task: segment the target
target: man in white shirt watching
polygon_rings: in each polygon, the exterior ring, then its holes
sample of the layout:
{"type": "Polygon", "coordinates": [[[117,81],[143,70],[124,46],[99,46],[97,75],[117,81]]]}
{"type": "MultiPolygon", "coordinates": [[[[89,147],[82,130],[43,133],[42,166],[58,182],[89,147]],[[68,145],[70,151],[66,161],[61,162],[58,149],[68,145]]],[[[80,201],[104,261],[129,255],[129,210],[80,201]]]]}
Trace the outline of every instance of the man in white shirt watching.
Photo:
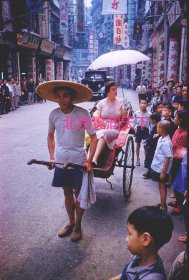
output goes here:
{"type": "Polygon", "coordinates": [[[139,99],[145,99],[146,97],[146,90],[147,90],[145,85],[144,84],[142,80],[141,79],[140,84],[141,85],[137,86],[136,91],[138,95],[139,101],[141,100],[139,99]]]}

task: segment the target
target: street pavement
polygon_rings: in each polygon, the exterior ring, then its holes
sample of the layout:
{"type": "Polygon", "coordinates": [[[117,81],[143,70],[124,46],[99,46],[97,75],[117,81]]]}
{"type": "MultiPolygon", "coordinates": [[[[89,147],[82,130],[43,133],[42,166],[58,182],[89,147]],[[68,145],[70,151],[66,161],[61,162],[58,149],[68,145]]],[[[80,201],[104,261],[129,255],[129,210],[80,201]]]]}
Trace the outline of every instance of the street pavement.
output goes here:
{"type": "MultiPolygon", "coordinates": [[[[128,215],[136,208],[146,205],[153,205],[159,203],[159,192],[157,183],[143,179],[142,175],[146,170],[143,165],[143,150],[141,150],[141,166],[135,168],[131,196],[126,203],[122,193],[122,180],[123,172],[122,168],[115,167],[114,175],[109,178],[113,185],[113,190],[104,179],[95,178],[97,194],[97,202],[85,212],[83,219],[83,239],[76,243],[70,242],[70,236],[62,239],[57,236],[58,229],[67,223],[67,218],[64,203],[63,190],[51,187],[53,172],[48,170],[45,166],[34,165],[28,166],[27,161],[33,158],[44,160],[49,160],[47,145],[48,117],[51,110],[57,107],[56,103],[48,102],[42,104],[26,105],[4,116],[0,120],[0,214],[0,280],[69,280],[73,279],[80,280],[105,280],[121,272],[131,255],[127,249],[125,240],[127,232],[126,223],[128,215]]],[[[171,241],[160,249],[159,253],[163,260],[167,274],[177,255],[186,248],[176,240],[185,232],[184,224],[182,215],[176,216],[171,214],[174,222],[174,231],[171,241]]],[[[138,99],[134,90],[126,90],[125,95],[132,104],[134,110],[138,109],[138,99]]],[[[88,102],[80,104],[86,108],[91,108],[94,102],[88,102]]],[[[167,201],[172,190],[168,189],[167,201]]],[[[119,95],[122,97],[122,90],[118,89],[119,95]]]]}

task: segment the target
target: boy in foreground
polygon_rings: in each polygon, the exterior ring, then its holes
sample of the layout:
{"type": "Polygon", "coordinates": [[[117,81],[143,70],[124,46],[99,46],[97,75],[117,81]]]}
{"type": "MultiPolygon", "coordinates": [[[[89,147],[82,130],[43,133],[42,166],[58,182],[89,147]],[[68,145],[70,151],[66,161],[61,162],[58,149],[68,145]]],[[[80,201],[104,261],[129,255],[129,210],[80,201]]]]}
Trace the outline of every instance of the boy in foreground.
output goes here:
{"type": "Polygon", "coordinates": [[[158,254],[158,250],[165,244],[169,241],[172,235],[173,223],[171,217],[165,212],[155,206],[145,206],[137,209],[132,212],[128,218],[127,222],[128,234],[126,239],[128,250],[134,255],[124,269],[121,274],[108,280],[126,280],[128,279],[137,280],[143,279],[144,280],[166,280],[166,277],[162,261],[158,254]]]}

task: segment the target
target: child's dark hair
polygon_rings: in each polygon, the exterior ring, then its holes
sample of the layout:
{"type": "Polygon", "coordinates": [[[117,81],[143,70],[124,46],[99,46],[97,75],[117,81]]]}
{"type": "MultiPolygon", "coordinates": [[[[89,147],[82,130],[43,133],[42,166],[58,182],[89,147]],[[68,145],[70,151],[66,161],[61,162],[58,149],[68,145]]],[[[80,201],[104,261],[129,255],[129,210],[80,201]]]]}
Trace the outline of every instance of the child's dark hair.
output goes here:
{"type": "Polygon", "coordinates": [[[164,105],[162,101],[161,100],[156,103],[156,108],[160,105],[164,105]]]}
{"type": "Polygon", "coordinates": [[[146,232],[150,233],[154,240],[154,244],[156,249],[158,250],[171,239],[173,227],[173,223],[171,218],[169,214],[165,212],[162,211],[159,207],[153,206],[145,206],[137,209],[132,212],[128,218],[127,223],[132,224],[139,234],[146,232]]]}
{"type": "Polygon", "coordinates": [[[160,94],[160,92],[157,88],[155,91],[154,89],[154,95],[156,93],[160,94]]]}
{"type": "Polygon", "coordinates": [[[181,121],[179,125],[179,126],[183,128],[187,128],[188,126],[188,118],[189,120],[188,116],[189,118],[188,114],[189,115],[187,110],[180,110],[176,112],[176,114],[181,121]]]}
{"type": "Polygon", "coordinates": [[[181,106],[185,109],[183,110],[188,110],[189,108],[189,104],[187,99],[184,99],[179,101],[180,106],[181,106]]]}
{"type": "Polygon", "coordinates": [[[109,92],[111,87],[113,86],[117,86],[116,85],[115,81],[108,81],[107,83],[106,81],[105,88],[105,96],[107,96],[108,92],[109,92]]]}
{"type": "Polygon", "coordinates": [[[150,115],[150,119],[155,120],[157,122],[159,122],[161,119],[161,115],[157,113],[154,113],[150,115]]]}
{"type": "Polygon", "coordinates": [[[140,104],[142,100],[143,101],[146,101],[147,104],[148,102],[146,98],[142,97],[139,102],[140,104]]]}
{"type": "Polygon", "coordinates": [[[165,108],[169,110],[171,112],[175,111],[174,110],[174,107],[170,104],[165,104],[164,107],[165,108]]]}

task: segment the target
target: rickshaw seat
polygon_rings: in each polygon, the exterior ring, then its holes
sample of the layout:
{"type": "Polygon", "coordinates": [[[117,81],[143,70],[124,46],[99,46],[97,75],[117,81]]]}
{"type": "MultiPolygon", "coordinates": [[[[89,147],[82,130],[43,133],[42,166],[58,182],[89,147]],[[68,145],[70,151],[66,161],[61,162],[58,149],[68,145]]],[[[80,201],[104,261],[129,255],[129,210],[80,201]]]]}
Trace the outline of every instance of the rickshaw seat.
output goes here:
{"type": "Polygon", "coordinates": [[[102,153],[99,158],[99,163],[97,168],[93,168],[94,175],[95,177],[104,178],[108,178],[113,174],[113,170],[114,168],[116,155],[119,153],[121,147],[115,146],[113,150],[110,150],[107,146],[102,153]]]}

